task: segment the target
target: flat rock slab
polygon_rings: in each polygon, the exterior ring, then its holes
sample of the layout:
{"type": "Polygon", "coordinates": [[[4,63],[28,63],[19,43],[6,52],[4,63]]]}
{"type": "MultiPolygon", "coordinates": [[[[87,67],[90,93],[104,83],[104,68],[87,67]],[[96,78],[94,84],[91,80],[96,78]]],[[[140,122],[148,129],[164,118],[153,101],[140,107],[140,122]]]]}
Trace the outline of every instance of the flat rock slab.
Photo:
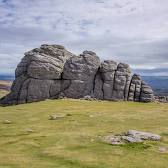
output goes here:
{"type": "Polygon", "coordinates": [[[55,120],[60,119],[66,117],[64,115],[60,115],[54,114],[55,115],[50,115],[49,118],[49,120],[55,120]]]}
{"type": "Polygon", "coordinates": [[[139,143],[144,141],[138,137],[134,137],[126,136],[121,136],[122,140],[124,140],[130,143],[138,143],[139,141],[139,143]]]}
{"type": "Polygon", "coordinates": [[[141,143],[145,141],[146,140],[156,141],[160,141],[161,140],[161,136],[156,134],[145,132],[138,131],[134,130],[128,130],[128,131],[122,134],[118,135],[109,135],[104,137],[103,140],[105,142],[109,144],[116,145],[120,145],[130,143],[141,143]]]}
{"type": "Polygon", "coordinates": [[[162,137],[156,134],[145,132],[138,131],[134,130],[128,130],[128,133],[127,131],[126,136],[132,137],[135,138],[140,138],[142,140],[146,140],[159,141],[161,138],[162,137]]]}

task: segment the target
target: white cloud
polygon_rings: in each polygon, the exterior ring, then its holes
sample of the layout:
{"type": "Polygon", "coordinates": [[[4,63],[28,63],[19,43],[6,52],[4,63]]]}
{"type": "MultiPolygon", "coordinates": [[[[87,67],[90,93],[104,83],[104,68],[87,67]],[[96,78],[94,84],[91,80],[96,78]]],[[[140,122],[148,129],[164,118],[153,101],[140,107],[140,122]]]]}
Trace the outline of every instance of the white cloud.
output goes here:
{"type": "Polygon", "coordinates": [[[43,43],[56,43],[65,45],[67,49],[69,49],[74,52],[79,53],[83,50],[88,49],[96,51],[102,59],[114,59],[118,61],[129,63],[133,68],[154,68],[167,67],[168,59],[168,53],[167,49],[168,39],[168,1],[166,0],[114,0],[35,0],[0,0],[0,72],[12,72],[23,55],[24,52],[43,43]]]}

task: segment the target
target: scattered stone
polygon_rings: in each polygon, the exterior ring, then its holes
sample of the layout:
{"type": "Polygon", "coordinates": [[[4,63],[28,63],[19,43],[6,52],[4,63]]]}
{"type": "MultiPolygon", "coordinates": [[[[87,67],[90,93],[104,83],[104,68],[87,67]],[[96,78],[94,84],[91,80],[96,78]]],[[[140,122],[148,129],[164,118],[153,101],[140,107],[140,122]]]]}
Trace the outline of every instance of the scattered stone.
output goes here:
{"type": "Polygon", "coordinates": [[[121,136],[122,140],[124,140],[130,143],[138,143],[143,142],[142,139],[138,138],[140,137],[135,137],[125,136],[121,136]]]}
{"type": "Polygon", "coordinates": [[[29,133],[33,133],[34,131],[34,130],[30,128],[26,128],[25,131],[25,132],[29,133]]]}
{"type": "Polygon", "coordinates": [[[116,145],[124,144],[129,143],[141,143],[145,141],[146,140],[156,141],[160,141],[161,137],[160,135],[159,137],[159,135],[146,132],[143,132],[134,130],[130,130],[122,134],[116,135],[109,135],[104,137],[103,140],[105,142],[109,144],[116,145]]]}
{"type": "Polygon", "coordinates": [[[159,147],[159,151],[162,153],[164,153],[168,152],[168,149],[165,147],[159,147]]]}
{"type": "Polygon", "coordinates": [[[159,135],[146,132],[144,132],[133,130],[128,130],[128,133],[127,131],[126,136],[132,137],[135,138],[139,138],[143,140],[149,140],[156,141],[160,141],[161,137],[160,135],[159,137],[159,135]]]}
{"type": "Polygon", "coordinates": [[[55,115],[50,115],[49,118],[49,120],[55,120],[60,119],[65,117],[66,116],[59,115],[53,114],[55,115]]]}
{"type": "Polygon", "coordinates": [[[10,124],[13,123],[9,120],[5,120],[4,119],[3,124],[10,124]]]}
{"type": "Polygon", "coordinates": [[[150,86],[143,81],[139,75],[135,74],[132,77],[130,66],[124,63],[117,63],[112,60],[106,60],[101,63],[99,58],[95,52],[89,51],[84,51],[81,55],[77,56],[66,50],[64,46],[56,45],[50,45],[44,44],[39,47],[25,53],[25,55],[20,62],[17,67],[15,73],[16,78],[13,83],[11,88],[11,92],[0,100],[0,105],[10,105],[17,104],[34,102],[49,99],[68,98],[83,99],[92,101],[93,100],[127,101],[150,102],[154,100],[153,92],[150,86]]]}
{"type": "Polygon", "coordinates": [[[121,136],[109,135],[107,137],[106,135],[103,139],[103,141],[109,144],[115,145],[119,145],[124,144],[124,140],[123,142],[121,136]]]}
{"type": "Polygon", "coordinates": [[[91,101],[96,100],[97,100],[97,99],[90,96],[91,95],[87,95],[82,98],[80,99],[85,100],[91,101]]]}
{"type": "Polygon", "coordinates": [[[168,96],[155,96],[155,102],[166,103],[168,103],[168,96]]]}

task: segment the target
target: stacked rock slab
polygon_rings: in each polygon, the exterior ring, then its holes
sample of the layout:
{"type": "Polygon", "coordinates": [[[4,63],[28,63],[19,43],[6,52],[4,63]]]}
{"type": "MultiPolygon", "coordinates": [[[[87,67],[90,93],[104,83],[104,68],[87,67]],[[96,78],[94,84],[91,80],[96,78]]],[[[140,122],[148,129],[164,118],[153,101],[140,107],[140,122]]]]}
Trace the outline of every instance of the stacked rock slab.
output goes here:
{"type": "Polygon", "coordinates": [[[82,98],[88,96],[98,99],[105,100],[115,100],[113,101],[123,100],[143,102],[149,102],[153,101],[153,92],[151,88],[142,80],[140,76],[135,74],[131,78],[131,70],[128,64],[121,63],[117,64],[115,61],[109,60],[104,61],[101,63],[99,58],[94,52],[90,51],[84,51],[81,55],[77,56],[66,50],[63,46],[57,45],[46,45],[46,44],[27,52],[21,61],[17,66],[15,74],[16,78],[13,83],[11,90],[11,92],[0,100],[0,104],[5,105],[17,104],[26,103],[62,97],[75,98],[82,98]]]}

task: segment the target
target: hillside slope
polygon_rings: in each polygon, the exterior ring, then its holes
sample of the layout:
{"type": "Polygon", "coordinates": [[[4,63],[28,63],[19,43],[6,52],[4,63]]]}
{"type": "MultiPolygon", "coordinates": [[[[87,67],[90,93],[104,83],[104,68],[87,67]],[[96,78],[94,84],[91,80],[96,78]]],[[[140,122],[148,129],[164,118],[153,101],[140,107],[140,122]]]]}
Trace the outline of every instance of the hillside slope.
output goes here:
{"type": "Polygon", "coordinates": [[[168,104],[157,104],[151,103],[147,104],[131,102],[88,101],[67,99],[68,100],[49,100],[42,102],[6,107],[0,107],[0,117],[1,121],[0,126],[0,144],[1,148],[0,153],[0,167],[7,168],[80,168],[136,168],[167,168],[168,162],[168,108],[168,104]],[[110,134],[120,133],[129,129],[134,129],[142,131],[147,131],[159,134],[163,136],[162,142],[146,142],[143,144],[138,144],[119,146],[113,146],[101,142],[99,137],[110,134]],[[49,120],[49,115],[52,114],[63,115],[64,117],[57,120],[49,120]],[[4,124],[5,119],[11,121],[11,124],[4,124]],[[161,152],[159,148],[165,148],[166,152],[161,152]]]}
{"type": "Polygon", "coordinates": [[[143,78],[145,82],[146,82],[151,86],[154,91],[155,95],[159,95],[168,96],[168,76],[145,76],[141,77],[143,78]]]}

